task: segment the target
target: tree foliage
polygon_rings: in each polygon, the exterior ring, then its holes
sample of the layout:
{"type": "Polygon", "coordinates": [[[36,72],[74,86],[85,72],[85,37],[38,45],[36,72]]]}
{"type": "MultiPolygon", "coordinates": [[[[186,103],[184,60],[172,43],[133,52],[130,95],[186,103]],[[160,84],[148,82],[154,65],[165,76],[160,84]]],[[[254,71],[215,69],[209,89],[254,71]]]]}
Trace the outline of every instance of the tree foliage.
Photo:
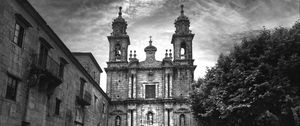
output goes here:
{"type": "Polygon", "coordinates": [[[240,44],[235,46],[232,50],[229,55],[220,55],[215,66],[208,69],[204,78],[198,80],[191,95],[191,102],[194,115],[202,124],[211,125],[212,122],[219,121],[226,125],[233,126],[274,126],[278,125],[287,126],[292,126],[299,125],[299,109],[300,103],[299,99],[300,93],[299,89],[300,81],[300,23],[296,22],[292,28],[286,28],[280,27],[273,30],[262,30],[258,36],[249,40],[245,40],[240,44]]]}

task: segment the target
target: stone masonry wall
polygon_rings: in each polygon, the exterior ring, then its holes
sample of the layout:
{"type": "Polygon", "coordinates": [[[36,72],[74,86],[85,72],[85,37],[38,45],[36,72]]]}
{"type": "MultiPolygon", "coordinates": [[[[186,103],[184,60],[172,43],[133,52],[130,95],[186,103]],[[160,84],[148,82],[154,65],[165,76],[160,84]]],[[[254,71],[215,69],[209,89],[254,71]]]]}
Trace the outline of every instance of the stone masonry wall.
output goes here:
{"type": "Polygon", "coordinates": [[[51,126],[64,125],[69,126],[74,125],[76,100],[76,97],[79,93],[80,85],[80,78],[86,79],[85,90],[92,94],[91,105],[84,107],[84,114],[85,112],[84,123],[85,126],[107,126],[108,100],[104,93],[100,91],[98,87],[93,84],[94,82],[90,81],[88,76],[76,65],[66,53],[69,50],[63,50],[47,32],[42,28],[40,23],[37,23],[31,14],[26,12],[31,8],[24,8],[15,0],[2,0],[0,6],[0,83],[0,126],[20,126],[22,121],[26,121],[30,123],[31,126],[51,126]],[[47,93],[39,90],[37,85],[32,85],[29,89],[29,78],[30,64],[32,60],[31,54],[38,54],[41,42],[38,37],[43,37],[53,48],[50,50],[48,55],[55,61],[59,63],[59,58],[64,58],[68,63],[65,67],[63,81],[54,91],[51,95],[47,95],[47,93]],[[21,48],[11,41],[14,33],[15,19],[15,14],[18,13],[24,17],[32,26],[25,30],[23,45],[21,48]],[[7,83],[7,79],[8,73],[14,75],[19,79],[17,89],[16,101],[10,100],[5,98],[7,83]],[[59,115],[54,114],[56,97],[61,100],[59,115]],[[28,104],[25,102],[28,96],[28,104]]]}

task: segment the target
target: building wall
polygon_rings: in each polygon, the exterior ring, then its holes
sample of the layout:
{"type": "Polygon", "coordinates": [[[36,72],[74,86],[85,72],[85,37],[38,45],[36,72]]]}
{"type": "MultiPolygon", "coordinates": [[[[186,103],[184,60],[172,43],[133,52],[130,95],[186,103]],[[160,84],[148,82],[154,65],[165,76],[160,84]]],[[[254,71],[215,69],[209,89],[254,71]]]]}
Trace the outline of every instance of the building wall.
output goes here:
{"type": "Polygon", "coordinates": [[[75,55],[76,59],[80,62],[87,72],[93,77],[96,82],[100,84],[100,75],[101,73],[96,66],[92,60],[89,56],[90,55],[75,55]]]}
{"type": "Polygon", "coordinates": [[[76,103],[76,98],[79,94],[80,86],[80,78],[86,80],[85,90],[90,93],[92,97],[90,105],[84,107],[84,114],[85,112],[84,123],[85,126],[94,126],[98,125],[103,126],[107,126],[107,118],[109,99],[96,82],[87,73],[82,66],[79,65],[79,62],[74,60],[74,57],[70,56],[71,52],[62,44],[62,42],[51,33],[44,22],[37,16],[32,13],[33,9],[27,6],[28,2],[23,0],[21,0],[26,7],[22,6],[18,0],[2,0],[0,6],[0,76],[0,126],[20,126],[23,121],[29,122],[31,126],[51,126],[64,125],[69,126],[74,125],[76,103]],[[49,52],[48,56],[58,63],[60,62],[60,58],[63,58],[69,63],[65,65],[64,72],[64,76],[60,85],[51,93],[41,91],[37,85],[31,85],[30,76],[31,64],[33,59],[32,55],[40,53],[39,52],[41,42],[38,37],[42,37],[53,47],[49,52]],[[24,17],[32,26],[25,30],[23,45],[21,48],[12,42],[15,24],[15,14],[18,13],[24,17]],[[19,79],[18,83],[16,101],[5,98],[6,92],[8,74],[11,74],[19,79]],[[59,115],[54,114],[56,97],[61,100],[59,115]],[[28,97],[28,102],[25,101],[28,97]],[[96,97],[99,100],[95,100],[96,97]]]}

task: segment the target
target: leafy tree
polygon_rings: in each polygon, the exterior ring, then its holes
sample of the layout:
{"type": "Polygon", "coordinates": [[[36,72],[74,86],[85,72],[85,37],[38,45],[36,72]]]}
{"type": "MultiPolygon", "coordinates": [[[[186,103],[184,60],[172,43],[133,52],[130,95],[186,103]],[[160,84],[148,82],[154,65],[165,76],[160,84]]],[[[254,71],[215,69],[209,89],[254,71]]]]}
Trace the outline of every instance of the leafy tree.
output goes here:
{"type": "Polygon", "coordinates": [[[300,90],[299,92],[300,78],[300,22],[296,22],[292,28],[286,28],[280,27],[273,30],[268,30],[264,29],[257,37],[249,40],[245,40],[239,45],[235,45],[229,55],[220,55],[215,66],[207,70],[205,77],[198,80],[191,95],[190,100],[194,114],[198,121],[205,125],[212,125],[216,122],[221,122],[222,125],[235,126],[299,126],[300,90]]]}

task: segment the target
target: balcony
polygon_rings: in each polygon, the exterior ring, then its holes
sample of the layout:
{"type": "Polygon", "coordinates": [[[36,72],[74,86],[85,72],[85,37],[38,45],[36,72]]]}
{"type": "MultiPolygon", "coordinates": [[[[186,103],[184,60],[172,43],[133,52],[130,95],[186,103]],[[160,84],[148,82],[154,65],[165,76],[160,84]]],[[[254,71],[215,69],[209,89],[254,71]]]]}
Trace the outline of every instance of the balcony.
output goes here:
{"type": "Polygon", "coordinates": [[[53,92],[54,89],[62,83],[62,79],[59,75],[59,63],[57,62],[52,58],[49,55],[43,58],[43,60],[36,54],[35,53],[32,57],[31,76],[31,80],[33,80],[35,86],[37,84],[39,88],[39,90],[43,91],[47,91],[49,93],[53,92]]]}
{"type": "Polygon", "coordinates": [[[79,105],[83,106],[87,106],[91,105],[91,98],[92,100],[91,94],[87,91],[85,91],[83,95],[82,93],[78,96],[76,96],[76,101],[79,105]]]}

